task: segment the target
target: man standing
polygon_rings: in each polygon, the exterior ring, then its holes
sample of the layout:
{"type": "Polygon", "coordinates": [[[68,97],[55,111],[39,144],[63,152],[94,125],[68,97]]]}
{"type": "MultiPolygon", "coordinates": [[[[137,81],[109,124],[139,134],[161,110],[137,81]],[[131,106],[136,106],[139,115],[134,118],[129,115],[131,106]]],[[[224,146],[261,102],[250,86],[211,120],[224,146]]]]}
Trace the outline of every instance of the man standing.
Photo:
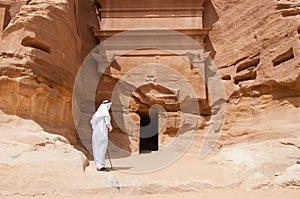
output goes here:
{"type": "Polygon", "coordinates": [[[92,141],[94,160],[98,171],[104,171],[108,172],[108,170],[105,165],[105,154],[107,149],[108,143],[108,130],[109,132],[112,130],[110,114],[109,115],[109,110],[111,106],[111,102],[107,100],[104,100],[96,112],[93,116],[90,122],[92,125],[93,133],[92,137],[92,141]]]}

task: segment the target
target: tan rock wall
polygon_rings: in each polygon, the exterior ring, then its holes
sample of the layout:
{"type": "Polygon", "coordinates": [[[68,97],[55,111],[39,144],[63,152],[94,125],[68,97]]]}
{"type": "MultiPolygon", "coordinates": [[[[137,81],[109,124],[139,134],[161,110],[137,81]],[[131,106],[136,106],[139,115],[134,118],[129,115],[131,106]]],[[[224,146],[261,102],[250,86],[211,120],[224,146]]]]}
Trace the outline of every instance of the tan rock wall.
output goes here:
{"type": "Polygon", "coordinates": [[[63,135],[73,143],[77,143],[77,136],[73,124],[71,104],[72,87],[76,73],[82,61],[86,55],[97,43],[96,39],[92,35],[92,29],[98,27],[94,6],[92,1],[60,0],[42,1],[44,0],[32,0],[25,3],[20,2],[16,5],[15,1],[7,1],[6,4],[9,9],[11,20],[4,30],[0,45],[1,103],[1,110],[8,114],[14,114],[37,121],[47,131],[63,135]]]}
{"type": "MultiPolygon", "coordinates": [[[[299,5],[300,1],[271,1],[267,0],[253,1],[246,1],[236,0],[230,1],[212,0],[210,10],[215,11],[215,17],[209,18],[208,24],[213,24],[209,34],[210,50],[214,51],[214,60],[220,70],[221,76],[226,89],[227,96],[229,100],[225,117],[225,122],[222,133],[220,135],[220,142],[230,144],[240,142],[247,142],[267,140],[271,140],[284,137],[296,136],[299,125],[294,118],[299,118],[300,93],[299,40],[299,5]]],[[[205,16],[210,14],[206,11],[205,16]]]]}
{"type": "Polygon", "coordinates": [[[213,25],[209,35],[210,41],[215,52],[214,59],[219,68],[228,91],[228,97],[233,94],[242,95],[258,96],[264,94],[280,95],[282,97],[299,95],[299,75],[300,71],[299,66],[299,23],[298,14],[299,1],[270,1],[266,0],[258,1],[233,1],[211,0],[212,4],[216,12],[217,20],[213,25]]]}
{"type": "MultiPolygon", "coordinates": [[[[93,35],[93,30],[99,29],[93,2],[89,0],[80,1],[76,0],[56,0],[6,1],[0,1],[0,6],[6,8],[4,30],[0,45],[0,62],[1,110],[8,114],[14,114],[35,120],[48,131],[66,136],[72,143],[76,143],[77,138],[73,123],[71,111],[71,93],[75,75],[82,61],[86,55],[97,43],[93,35]]],[[[205,28],[211,27],[206,47],[211,51],[215,61],[219,68],[231,105],[233,100],[238,100],[241,96],[253,98],[268,94],[273,100],[284,101],[296,108],[299,107],[299,85],[300,81],[299,54],[299,1],[271,1],[267,0],[253,1],[232,0],[228,1],[220,0],[207,0],[204,5],[205,7],[203,24],[205,28]]],[[[232,111],[239,111],[239,107],[233,106],[232,111]]],[[[109,97],[108,91],[101,96],[109,97]]],[[[99,97],[96,102],[102,101],[99,97]]],[[[251,114],[244,117],[252,117],[251,114]]],[[[253,108],[262,108],[258,106],[253,108]]]]}

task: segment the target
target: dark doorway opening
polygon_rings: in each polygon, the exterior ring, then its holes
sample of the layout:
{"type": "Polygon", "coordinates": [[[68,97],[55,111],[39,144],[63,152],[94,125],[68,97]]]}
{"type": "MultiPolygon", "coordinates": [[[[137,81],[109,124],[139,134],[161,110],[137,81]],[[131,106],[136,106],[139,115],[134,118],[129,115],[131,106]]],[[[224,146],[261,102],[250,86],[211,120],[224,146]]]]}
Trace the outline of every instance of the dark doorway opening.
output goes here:
{"type": "Polygon", "coordinates": [[[158,113],[151,113],[150,115],[148,114],[139,114],[140,116],[140,152],[158,151],[159,147],[158,146],[158,113]]]}

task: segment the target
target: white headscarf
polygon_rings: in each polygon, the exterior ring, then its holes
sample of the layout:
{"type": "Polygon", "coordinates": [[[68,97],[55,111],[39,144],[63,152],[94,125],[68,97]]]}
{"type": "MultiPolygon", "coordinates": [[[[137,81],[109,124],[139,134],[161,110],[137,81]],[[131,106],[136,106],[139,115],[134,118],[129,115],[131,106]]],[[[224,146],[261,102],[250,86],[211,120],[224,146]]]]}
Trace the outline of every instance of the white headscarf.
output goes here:
{"type": "Polygon", "coordinates": [[[110,120],[110,116],[109,111],[110,108],[112,103],[110,101],[106,100],[104,100],[101,105],[100,105],[98,109],[93,116],[90,122],[92,126],[93,130],[94,129],[97,123],[104,117],[109,117],[109,121],[110,120]]]}

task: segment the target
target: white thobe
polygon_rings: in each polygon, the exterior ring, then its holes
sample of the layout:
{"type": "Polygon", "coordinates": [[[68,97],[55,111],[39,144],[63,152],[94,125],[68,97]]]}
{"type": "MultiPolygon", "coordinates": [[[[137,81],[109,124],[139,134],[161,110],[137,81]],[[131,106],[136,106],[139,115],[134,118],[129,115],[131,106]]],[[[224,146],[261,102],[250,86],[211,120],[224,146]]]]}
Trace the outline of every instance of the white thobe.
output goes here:
{"type": "Polygon", "coordinates": [[[105,156],[108,144],[108,131],[112,131],[112,127],[110,121],[109,108],[110,110],[111,103],[102,104],[104,103],[102,103],[96,112],[93,116],[91,122],[93,130],[92,140],[93,152],[94,160],[96,165],[98,169],[105,167],[105,156]]]}
{"type": "Polygon", "coordinates": [[[108,125],[110,125],[110,122],[109,117],[102,117],[97,123],[94,130],[93,131],[92,140],[93,150],[94,160],[97,167],[97,168],[101,168],[105,167],[105,154],[107,149],[108,143],[108,125]]]}

